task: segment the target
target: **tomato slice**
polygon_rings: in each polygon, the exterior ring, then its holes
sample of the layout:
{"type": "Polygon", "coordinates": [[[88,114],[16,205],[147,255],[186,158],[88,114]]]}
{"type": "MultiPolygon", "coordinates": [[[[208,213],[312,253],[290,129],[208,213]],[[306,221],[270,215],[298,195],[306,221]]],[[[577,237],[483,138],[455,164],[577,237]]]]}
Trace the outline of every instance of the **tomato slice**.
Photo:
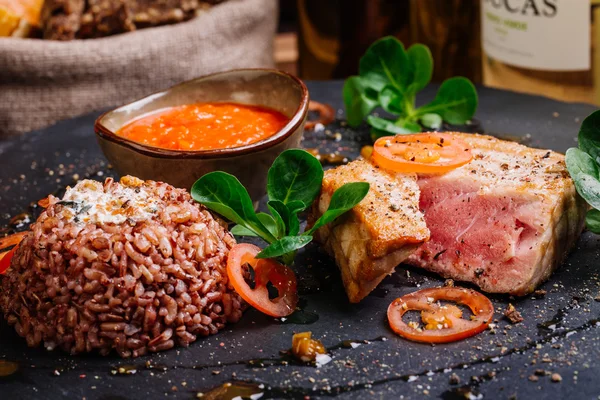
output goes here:
{"type": "Polygon", "coordinates": [[[4,249],[14,245],[14,246],[11,250],[5,251],[0,252],[0,274],[4,274],[10,266],[12,257],[16,250],[19,244],[28,232],[24,231],[25,232],[20,232],[7,236],[0,238],[0,249],[4,249]]]}
{"type": "Polygon", "coordinates": [[[45,197],[47,198],[40,199],[37,203],[39,207],[43,208],[47,208],[49,207],[49,203],[50,201],[49,197],[45,197]]]}
{"type": "Polygon", "coordinates": [[[486,329],[493,317],[494,308],[489,299],[480,293],[470,289],[455,287],[434,288],[424,289],[406,295],[393,301],[388,308],[387,315],[390,326],[394,332],[403,337],[413,341],[429,343],[446,343],[461,340],[479,333],[486,329]],[[421,318],[427,325],[423,328],[417,327],[412,324],[406,324],[403,320],[404,313],[411,311],[422,311],[421,318]],[[438,300],[444,300],[462,304],[469,307],[473,314],[470,320],[463,319],[461,310],[453,305],[439,305],[438,300]]]}
{"type": "Polygon", "coordinates": [[[380,138],[375,142],[371,160],[382,168],[399,172],[410,172],[428,174],[438,174],[447,172],[466,164],[472,160],[471,148],[463,141],[447,133],[425,133],[410,135],[399,135],[380,138]]]}
{"type": "Polygon", "coordinates": [[[0,253],[0,274],[4,274],[8,269],[10,266],[12,258],[14,254],[17,249],[18,245],[16,246],[10,250],[2,253],[0,253]]]}
{"type": "Polygon", "coordinates": [[[253,307],[266,314],[275,317],[284,317],[294,312],[298,301],[297,292],[297,283],[294,271],[272,259],[259,259],[254,257],[262,250],[253,244],[235,244],[229,252],[227,263],[227,271],[229,279],[237,293],[248,303],[253,307]],[[244,267],[247,263],[254,269],[255,289],[251,288],[246,281],[244,267]],[[267,286],[270,281],[278,291],[278,297],[270,300],[267,286]]]}
{"type": "Polygon", "coordinates": [[[22,231],[24,232],[20,232],[0,238],[0,249],[4,249],[11,246],[19,244],[27,233],[29,232],[27,231],[22,231]]]}

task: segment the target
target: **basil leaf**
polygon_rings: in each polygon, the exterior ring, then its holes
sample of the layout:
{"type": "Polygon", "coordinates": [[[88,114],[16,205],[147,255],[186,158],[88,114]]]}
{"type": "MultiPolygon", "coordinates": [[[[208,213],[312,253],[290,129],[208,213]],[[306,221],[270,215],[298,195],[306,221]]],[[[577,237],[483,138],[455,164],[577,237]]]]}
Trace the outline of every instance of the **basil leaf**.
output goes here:
{"type": "Polygon", "coordinates": [[[300,230],[300,222],[298,217],[298,213],[308,208],[303,205],[303,204],[299,202],[294,201],[287,204],[287,206],[290,212],[289,219],[289,230],[288,235],[293,236],[298,234],[300,230]]]}
{"type": "Polygon", "coordinates": [[[297,212],[303,211],[307,208],[309,208],[303,202],[295,200],[292,201],[287,203],[286,205],[290,212],[295,213],[299,213],[297,212]]]}
{"type": "MultiPolygon", "coordinates": [[[[388,36],[373,43],[367,50],[359,62],[359,76],[349,78],[344,85],[344,98],[349,126],[358,126],[378,104],[387,112],[405,118],[405,120],[394,123],[410,133],[418,132],[422,130],[417,121],[429,128],[439,129],[443,121],[458,125],[463,124],[473,117],[478,105],[478,99],[475,87],[468,79],[461,77],[454,77],[443,82],[434,100],[421,108],[415,109],[415,95],[430,83],[433,72],[433,59],[429,48],[422,44],[416,44],[405,50],[403,44],[394,37],[388,36]]],[[[384,132],[398,134],[397,130],[386,123],[370,121],[372,138],[380,137],[384,132]]]]}
{"type": "Polygon", "coordinates": [[[430,51],[428,47],[422,44],[413,44],[407,51],[409,61],[411,76],[411,82],[407,89],[407,94],[411,94],[413,95],[425,88],[430,83],[433,72],[433,59],[430,51]]]}
{"type": "Polygon", "coordinates": [[[312,241],[312,236],[300,235],[302,236],[286,236],[276,241],[268,246],[255,256],[257,258],[271,258],[280,257],[297,250],[305,246],[312,241]]]}
{"type": "Polygon", "coordinates": [[[311,229],[302,235],[311,235],[318,229],[324,225],[333,221],[362,201],[369,191],[369,184],[365,182],[354,182],[352,183],[346,183],[335,191],[332,196],[327,210],[315,223],[311,229]]]}
{"type": "Polygon", "coordinates": [[[587,211],[585,222],[586,220],[586,226],[588,230],[594,233],[599,234],[600,234],[600,211],[595,209],[594,209],[587,211]]]}
{"type": "Polygon", "coordinates": [[[579,131],[578,140],[578,145],[580,149],[587,153],[598,163],[600,163],[600,110],[598,110],[586,117],[583,121],[579,131]]]}
{"type": "Polygon", "coordinates": [[[446,80],[442,83],[434,100],[430,103],[416,110],[419,116],[430,113],[439,114],[443,119],[451,124],[463,124],[474,116],[478,103],[478,99],[475,87],[467,78],[461,77],[454,77],[446,80]]]}
{"type": "Polygon", "coordinates": [[[382,108],[386,111],[393,114],[400,115],[404,114],[406,112],[405,107],[404,98],[402,94],[394,87],[390,85],[386,85],[379,94],[379,102],[382,108]]]}
{"type": "MultiPolygon", "coordinates": [[[[267,206],[276,219],[278,215],[284,225],[286,233],[282,236],[288,235],[289,236],[294,236],[298,234],[299,230],[299,221],[297,215],[299,208],[294,208],[290,209],[290,202],[287,206],[281,202],[276,200],[273,200],[268,202],[267,206]]],[[[299,206],[303,207],[302,202],[299,206]]]]}
{"type": "Polygon", "coordinates": [[[286,206],[282,203],[278,201],[270,201],[266,204],[273,217],[275,221],[276,225],[278,229],[277,239],[287,235],[288,227],[287,229],[288,224],[287,220],[289,219],[289,212],[286,206]],[[273,203],[278,203],[274,208],[273,203]]]}
{"type": "Polygon", "coordinates": [[[297,235],[299,234],[300,228],[300,223],[298,217],[296,213],[292,213],[290,216],[289,225],[289,230],[288,235],[292,236],[297,235]]]}
{"type": "Polygon", "coordinates": [[[387,136],[391,135],[400,134],[408,134],[421,131],[420,127],[417,123],[416,126],[409,124],[404,126],[400,126],[396,125],[393,121],[378,117],[370,115],[367,119],[368,124],[372,127],[379,131],[387,132],[387,136]],[[416,130],[413,129],[416,128],[416,130]]]}
{"type": "Polygon", "coordinates": [[[191,189],[191,195],[194,200],[202,204],[211,210],[221,215],[225,218],[235,223],[243,226],[255,232],[267,242],[274,242],[276,239],[268,229],[261,222],[255,212],[252,201],[246,190],[236,177],[221,171],[217,171],[206,174],[196,181],[191,189]]]}
{"type": "MultiPolygon", "coordinates": [[[[258,213],[257,216],[260,221],[275,238],[281,237],[285,236],[285,227],[277,223],[276,218],[268,214],[264,213],[258,213]]],[[[237,236],[251,236],[255,237],[260,236],[252,230],[241,225],[235,225],[230,232],[237,236]]]]}
{"type": "Polygon", "coordinates": [[[565,160],[568,171],[572,178],[578,193],[594,208],[600,209],[600,186],[598,165],[590,155],[577,148],[569,148],[566,153],[565,160]]]}
{"type": "Polygon", "coordinates": [[[269,200],[278,200],[285,204],[295,200],[303,203],[305,208],[310,206],[321,190],[321,185],[323,177],[323,169],[321,163],[312,155],[304,150],[296,149],[290,149],[281,153],[274,161],[268,172],[268,176],[267,191],[269,200]]]}
{"type": "Polygon", "coordinates": [[[420,121],[422,125],[428,128],[434,129],[438,129],[442,126],[442,122],[443,122],[442,118],[439,114],[428,113],[421,116],[420,121]]]}
{"type": "Polygon", "coordinates": [[[359,65],[359,75],[367,85],[378,92],[382,90],[386,85],[390,84],[400,90],[403,96],[412,78],[406,72],[410,70],[409,58],[402,43],[394,37],[389,36],[378,40],[371,45],[360,60],[359,65]]]}
{"type": "Polygon", "coordinates": [[[259,237],[259,235],[253,231],[241,225],[236,225],[232,227],[230,231],[233,235],[238,236],[242,236],[259,237]]]}
{"type": "Polygon", "coordinates": [[[257,214],[258,218],[261,222],[275,238],[277,238],[285,236],[285,226],[280,226],[277,222],[275,217],[270,215],[262,212],[257,214]]]}
{"type": "Polygon", "coordinates": [[[348,125],[355,127],[359,126],[367,115],[378,106],[377,92],[366,85],[359,76],[351,76],[345,82],[343,88],[343,97],[348,125]]]}
{"type": "Polygon", "coordinates": [[[292,201],[286,205],[289,211],[289,216],[288,223],[289,221],[288,230],[289,228],[288,235],[291,236],[298,235],[300,228],[300,222],[298,217],[298,213],[305,210],[308,207],[299,201],[292,201]]]}
{"type": "Polygon", "coordinates": [[[421,126],[416,122],[409,120],[401,118],[395,122],[395,125],[413,133],[417,133],[422,131],[423,130],[421,126]]]}

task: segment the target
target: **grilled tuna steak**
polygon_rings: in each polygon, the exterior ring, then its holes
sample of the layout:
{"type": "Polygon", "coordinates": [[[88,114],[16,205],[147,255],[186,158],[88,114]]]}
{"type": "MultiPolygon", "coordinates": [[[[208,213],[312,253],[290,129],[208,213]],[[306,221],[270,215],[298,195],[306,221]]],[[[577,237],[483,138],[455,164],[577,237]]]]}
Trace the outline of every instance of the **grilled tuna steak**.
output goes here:
{"type": "Polygon", "coordinates": [[[313,207],[312,220],[324,212],[335,189],[348,182],[365,181],[371,184],[371,191],[361,203],[332,226],[321,228],[314,236],[335,259],[341,270],[345,288],[351,302],[359,302],[398,264],[404,261],[456,280],[471,282],[488,292],[524,295],[532,291],[559,265],[582,232],[587,205],[577,193],[566,169],[563,155],[551,151],[534,149],[519,144],[481,135],[455,133],[471,146],[474,157],[470,163],[443,175],[420,176],[417,181],[414,175],[393,174],[374,167],[366,161],[359,160],[326,172],[321,196],[313,207]]]}
{"type": "Polygon", "coordinates": [[[419,190],[415,175],[406,175],[390,173],[374,167],[367,161],[358,160],[325,172],[321,195],[314,205],[309,220],[309,224],[320,216],[327,209],[333,192],[345,183],[363,181],[370,183],[370,191],[363,201],[333,224],[322,227],[315,233],[315,239],[323,244],[328,253],[334,257],[341,271],[343,282],[350,302],[358,302],[377,286],[385,276],[393,272],[395,267],[406,259],[430,235],[418,206],[419,190]]]}
{"type": "Polygon", "coordinates": [[[522,295],[529,293],[559,265],[582,231],[587,206],[577,193],[566,168],[563,155],[551,151],[534,149],[519,144],[481,135],[455,134],[471,145],[474,158],[470,163],[443,175],[419,177],[420,197],[420,209],[424,212],[427,225],[431,233],[429,242],[422,245],[409,259],[409,263],[457,280],[472,282],[488,292],[522,295]]]}

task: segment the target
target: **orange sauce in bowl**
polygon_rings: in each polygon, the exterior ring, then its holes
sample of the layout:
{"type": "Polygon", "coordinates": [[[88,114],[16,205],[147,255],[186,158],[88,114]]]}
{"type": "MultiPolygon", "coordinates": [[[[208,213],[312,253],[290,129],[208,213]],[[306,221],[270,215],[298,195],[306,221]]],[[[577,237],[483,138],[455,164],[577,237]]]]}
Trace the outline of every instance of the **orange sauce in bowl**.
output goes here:
{"type": "Polygon", "coordinates": [[[141,117],[130,122],[117,131],[117,135],[142,144],[165,149],[178,150],[202,150],[225,149],[244,146],[261,141],[273,135],[283,128],[290,119],[278,111],[265,107],[231,103],[198,103],[173,107],[155,112],[141,117]]]}

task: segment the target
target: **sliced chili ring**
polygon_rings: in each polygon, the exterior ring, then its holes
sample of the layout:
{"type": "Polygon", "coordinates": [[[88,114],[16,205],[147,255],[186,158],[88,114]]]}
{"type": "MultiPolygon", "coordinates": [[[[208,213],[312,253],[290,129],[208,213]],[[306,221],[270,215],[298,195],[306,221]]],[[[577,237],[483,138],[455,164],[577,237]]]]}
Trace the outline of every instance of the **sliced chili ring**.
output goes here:
{"type": "Polygon", "coordinates": [[[335,111],[332,106],[312,100],[310,100],[309,103],[308,110],[318,112],[319,116],[318,120],[310,120],[306,121],[305,126],[305,130],[313,130],[316,126],[317,122],[318,123],[325,125],[332,123],[335,119],[335,111]]]}
{"type": "Polygon", "coordinates": [[[470,289],[455,287],[441,287],[424,289],[408,294],[393,301],[388,308],[387,315],[390,326],[395,333],[409,340],[428,343],[446,343],[461,340],[475,335],[485,330],[493,318],[494,308],[489,299],[479,292],[470,289]],[[409,311],[420,311],[427,314],[421,315],[423,319],[442,313],[447,323],[440,321],[442,325],[434,329],[424,329],[411,326],[403,321],[403,316],[409,311]],[[447,311],[437,302],[441,300],[450,301],[469,307],[473,315],[469,321],[456,315],[456,308],[447,307],[447,311]]]}
{"type": "Polygon", "coordinates": [[[294,312],[298,301],[297,292],[297,283],[294,271],[272,259],[259,259],[255,256],[262,250],[253,244],[235,244],[229,252],[227,263],[227,271],[229,280],[238,294],[253,307],[266,314],[275,317],[281,317],[289,315],[294,312]],[[243,267],[248,263],[254,270],[255,288],[251,288],[245,278],[247,274],[243,267]],[[267,285],[269,281],[278,291],[278,297],[270,300],[267,285]]]}
{"type": "Polygon", "coordinates": [[[399,135],[379,138],[374,144],[371,160],[381,168],[397,172],[431,174],[445,173],[468,163],[472,160],[471,149],[468,144],[454,135],[446,133],[423,133],[410,135],[399,135]]]}

